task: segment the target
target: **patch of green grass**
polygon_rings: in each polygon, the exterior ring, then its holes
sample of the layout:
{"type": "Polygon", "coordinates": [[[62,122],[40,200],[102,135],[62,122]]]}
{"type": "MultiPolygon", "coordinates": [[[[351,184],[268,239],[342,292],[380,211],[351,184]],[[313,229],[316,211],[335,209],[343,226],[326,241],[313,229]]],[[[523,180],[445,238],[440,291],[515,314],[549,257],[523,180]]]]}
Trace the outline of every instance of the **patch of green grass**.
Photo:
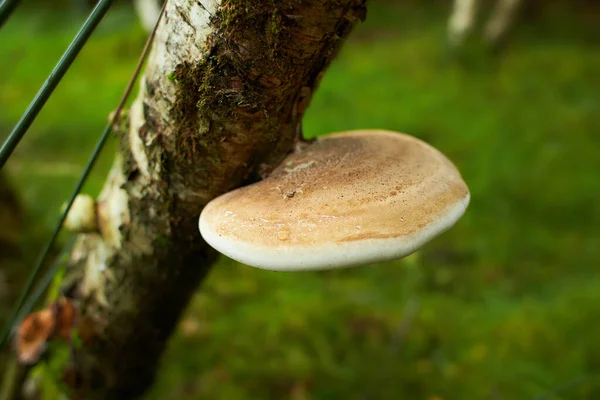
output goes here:
{"type": "MultiPolygon", "coordinates": [[[[327,74],[310,107],[304,127],[306,135],[312,137],[346,129],[373,128],[394,129],[415,135],[437,146],[456,163],[470,187],[473,199],[465,217],[451,230],[406,260],[361,268],[319,273],[275,273],[246,267],[224,258],[213,270],[204,287],[196,294],[163,360],[160,375],[148,399],[400,399],[528,399],[545,395],[553,399],[592,399],[600,397],[600,324],[596,322],[600,309],[600,179],[600,143],[596,137],[600,129],[600,52],[597,30],[588,18],[559,5],[517,31],[504,55],[490,56],[476,48],[452,60],[444,47],[445,10],[412,2],[371,2],[367,21],[355,32],[327,74]]],[[[136,60],[143,36],[130,22],[109,24],[84,51],[28,135],[10,169],[22,185],[27,201],[49,224],[76,177],[47,173],[71,164],[79,168],[120,95],[136,60]]],[[[14,63],[0,64],[0,123],[9,127],[28,103],[52,65],[75,29],[52,25],[38,44],[26,24],[13,23],[0,33],[19,39],[0,48],[2,60],[9,54],[14,63]]],[[[110,156],[102,164],[90,187],[98,190],[110,156]]]]}
{"type": "MultiPolygon", "coordinates": [[[[22,193],[31,213],[44,229],[52,227],[58,217],[61,205],[71,192],[101,133],[108,122],[108,114],[115,109],[132,73],[146,37],[136,24],[131,11],[124,8],[115,8],[109,12],[62,80],[17,148],[7,167],[12,176],[23,188],[22,193]]],[[[28,106],[66,49],[85,19],[85,15],[26,8],[18,8],[15,14],[0,31],[0,56],[5,62],[0,63],[0,139],[4,140],[28,106]]],[[[84,191],[95,194],[99,192],[116,148],[116,140],[110,140],[95,172],[91,177],[84,191]]]]}

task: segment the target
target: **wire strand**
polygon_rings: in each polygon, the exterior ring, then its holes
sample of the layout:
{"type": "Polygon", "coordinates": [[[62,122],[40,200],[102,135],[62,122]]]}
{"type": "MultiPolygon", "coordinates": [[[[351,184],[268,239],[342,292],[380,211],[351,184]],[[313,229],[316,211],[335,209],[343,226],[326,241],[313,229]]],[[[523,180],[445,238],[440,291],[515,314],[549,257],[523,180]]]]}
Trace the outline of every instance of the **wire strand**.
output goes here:
{"type": "MultiPolygon", "coordinates": [[[[29,293],[42,269],[44,261],[48,255],[58,236],[62,228],[63,224],[74,201],[84,184],[114,126],[118,120],[128,98],[139,75],[153,40],[159,23],[163,15],[167,1],[166,0],[153,30],[148,37],[141,54],[133,74],[128,84],[116,110],[112,117],[110,122],[105,128],[82,174],[73,191],[65,209],[62,214],[58,222],[48,243],[39,257],[32,272],[30,274],[17,302],[11,311],[10,316],[0,332],[0,350],[3,347],[10,334],[11,329],[19,323],[21,317],[27,314],[31,310],[23,307],[29,293]]],[[[35,303],[37,298],[30,299],[26,304],[31,308],[35,303]]],[[[44,291],[39,289],[35,294],[39,297],[44,291]]]]}
{"type": "Polygon", "coordinates": [[[4,0],[0,5],[0,28],[3,26],[6,21],[10,16],[18,4],[20,0],[4,0]]]}
{"type": "MultiPolygon", "coordinates": [[[[113,0],[100,0],[55,67],[6,140],[0,149],[0,170],[2,169],[29,128],[75,59],[89,38],[112,4],[113,0]]],[[[9,3],[6,7],[12,7],[9,3]]],[[[6,12],[10,15],[10,9],[6,12]]],[[[15,1],[13,0],[4,0],[7,1],[15,1]]]]}
{"type": "Polygon", "coordinates": [[[26,315],[30,312],[44,293],[46,289],[51,283],[58,270],[69,261],[64,259],[72,250],[76,242],[75,238],[73,238],[42,277],[36,287],[32,291],[32,292],[25,301],[21,309],[16,316],[16,320],[20,321],[24,319],[26,315]]]}

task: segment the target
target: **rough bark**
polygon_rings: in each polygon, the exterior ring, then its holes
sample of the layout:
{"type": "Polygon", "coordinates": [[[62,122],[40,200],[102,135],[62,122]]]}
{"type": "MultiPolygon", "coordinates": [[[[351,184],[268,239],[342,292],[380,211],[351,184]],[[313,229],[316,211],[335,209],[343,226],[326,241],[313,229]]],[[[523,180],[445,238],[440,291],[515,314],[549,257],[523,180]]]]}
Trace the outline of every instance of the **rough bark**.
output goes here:
{"type": "Polygon", "coordinates": [[[83,277],[73,295],[81,300],[81,316],[78,328],[85,345],[76,352],[75,379],[71,379],[75,398],[131,399],[143,393],[153,379],[158,359],[185,305],[217,256],[202,240],[197,227],[198,217],[204,205],[215,196],[259,178],[259,174],[280,162],[300,136],[302,115],[320,78],[354,25],[365,17],[365,0],[288,0],[274,1],[252,0],[170,0],[161,21],[138,96],[121,128],[121,154],[117,157],[97,204],[100,233],[81,235],[72,257],[72,268],[83,271],[83,277]]]}

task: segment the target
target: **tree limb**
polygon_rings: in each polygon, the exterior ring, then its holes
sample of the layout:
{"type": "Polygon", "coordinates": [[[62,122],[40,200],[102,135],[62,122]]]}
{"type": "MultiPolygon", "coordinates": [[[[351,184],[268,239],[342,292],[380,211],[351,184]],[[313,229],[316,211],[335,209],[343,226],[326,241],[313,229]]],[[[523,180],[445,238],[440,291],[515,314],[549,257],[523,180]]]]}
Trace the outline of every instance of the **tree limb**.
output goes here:
{"type": "Polygon", "coordinates": [[[81,235],[72,256],[72,268],[83,271],[83,276],[74,296],[81,300],[81,316],[78,328],[85,345],[75,354],[74,398],[132,399],[144,392],[153,379],[158,359],[184,307],[218,255],[202,241],[197,228],[198,217],[204,205],[214,197],[243,184],[256,180],[262,168],[276,165],[293,147],[301,132],[301,117],[322,75],[354,25],[365,17],[365,0],[286,0],[278,1],[246,0],[170,0],[167,5],[138,95],[121,129],[121,149],[97,203],[100,233],[81,235]]]}

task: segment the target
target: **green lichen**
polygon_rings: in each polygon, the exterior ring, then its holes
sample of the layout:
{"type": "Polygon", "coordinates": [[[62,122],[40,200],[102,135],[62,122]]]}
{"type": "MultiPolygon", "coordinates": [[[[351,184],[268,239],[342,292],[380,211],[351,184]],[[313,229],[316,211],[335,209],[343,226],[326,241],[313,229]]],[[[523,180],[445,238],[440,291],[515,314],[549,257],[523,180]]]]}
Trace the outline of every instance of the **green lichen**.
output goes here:
{"type": "Polygon", "coordinates": [[[283,31],[282,26],[282,18],[281,14],[279,10],[276,6],[274,1],[272,1],[272,11],[267,33],[267,37],[271,48],[271,55],[274,56],[281,42],[282,38],[283,31]]]}
{"type": "Polygon", "coordinates": [[[178,83],[177,79],[174,73],[169,73],[167,77],[169,81],[176,83],[178,83]]]}
{"type": "Polygon", "coordinates": [[[172,111],[178,131],[178,148],[183,150],[181,155],[186,159],[195,159],[199,154],[208,157],[217,157],[218,153],[214,151],[215,146],[223,139],[218,132],[210,129],[210,121],[226,121],[235,122],[241,115],[252,116],[262,118],[266,105],[261,92],[263,89],[259,83],[248,78],[250,72],[248,66],[243,66],[227,55],[219,54],[209,56],[201,62],[196,65],[187,63],[178,65],[174,73],[175,78],[178,83],[178,95],[172,111]],[[201,120],[206,125],[200,126],[201,120]]]}
{"type": "MultiPolygon", "coordinates": [[[[261,132],[261,141],[276,142],[280,136],[275,124],[271,124],[273,104],[270,100],[280,84],[280,76],[285,76],[283,63],[289,58],[277,56],[280,46],[287,34],[282,14],[275,1],[243,0],[226,0],[211,19],[212,33],[207,37],[204,57],[198,63],[182,62],[168,75],[168,80],[174,84],[177,92],[176,99],[170,112],[175,122],[174,143],[176,151],[170,151],[177,164],[192,164],[206,173],[205,180],[209,181],[210,175],[222,165],[221,152],[221,143],[228,139],[229,132],[225,127],[235,125],[266,126],[266,132],[261,132]],[[202,167],[198,167],[200,158],[202,167]]],[[[202,171],[197,180],[202,180],[202,171]]]]}

